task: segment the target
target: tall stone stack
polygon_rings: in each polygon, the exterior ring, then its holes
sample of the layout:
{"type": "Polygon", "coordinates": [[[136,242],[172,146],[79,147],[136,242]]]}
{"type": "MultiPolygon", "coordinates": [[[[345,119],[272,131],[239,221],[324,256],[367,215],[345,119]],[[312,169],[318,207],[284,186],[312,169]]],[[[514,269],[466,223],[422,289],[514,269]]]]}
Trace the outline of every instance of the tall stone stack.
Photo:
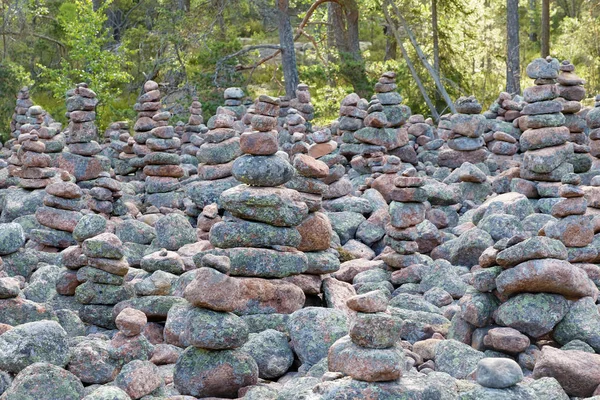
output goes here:
{"type": "Polygon", "coordinates": [[[339,339],[330,347],[327,358],[329,372],[341,372],[356,380],[368,382],[377,382],[394,381],[401,378],[405,363],[404,351],[400,345],[401,321],[387,313],[388,299],[382,291],[373,291],[352,297],[347,300],[347,306],[356,313],[350,324],[349,335],[339,339]]]}
{"type": "Polygon", "coordinates": [[[518,120],[518,125],[523,132],[520,138],[520,147],[524,154],[520,172],[521,179],[533,181],[560,182],[563,175],[573,172],[573,166],[568,161],[573,153],[573,145],[568,142],[570,135],[569,129],[564,126],[565,118],[562,112],[564,104],[557,100],[560,94],[559,89],[555,82],[559,74],[559,62],[555,59],[546,59],[538,58],[527,66],[527,75],[534,80],[535,86],[524,89],[524,99],[527,104],[523,109],[522,116],[518,120]]]}
{"type": "Polygon", "coordinates": [[[314,107],[311,102],[311,98],[309,90],[309,85],[301,83],[297,86],[296,93],[296,97],[290,100],[290,107],[296,110],[301,117],[310,125],[310,121],[314,120],[314,107]]]}
{"type": "Polygon", "coordinates": [[[115,173],[121,181],[126,181],[135,178],[133,174],[138,169],[132,165],[132,160],[138,158],[134,151],[135,139],[130,135],[129,128],[129,123],[125,121],[111,123],[105,134],[105,139],[108,143],[107,148],[104,149],[103,154],[111,159],[112,167],[115,173]]]}
{"type": "Polygon", "coordinates": [[[196,96],[194,98],[189,108],[190,116],[184,127],[184,132],[181,138],[181,151],[182,163],[187,169],[189,174],[196,174],[197,170],[198,162],[196,155],[202,142],[201,136],[208,131],[204,123],[202,112],[202,105],[196,96]],[[193,170],[190,166],[194,166],[193,170]]]}
{"type": "Polygon", "coordinates": [[[411,115],[411,111],[409,107],[401,104],[402,100],[402,96],[397,92],[396,73],[392,71],[383,73],[374,87],[375,95],[383,107],[383,112],[386,116],[388,123],[387,127],[393,128],[397,128],[403,125],[411,115]]]}
{"type": "Polygon", "coordinates": [[[339,113],[340,117],[338,121],[338,129],[337,133],[343,143],[357,143],[353,133],[364,127],[363,120],[367,115],[368,104],[366,100],[360,98],[355,92],[343,98],[339,113]]]}
{"type": "Polygon", "coordinates": [[[133,297],[133,289],[130,285],[124,284],[124,278],[129,270],[129,265],[125,257],[124,246],[117,236],[111,233],[106,232],[84,240],[81,244],[81,250],[87,261],[87,266],[78,271],[78,280],[85,282],[78,286],[75,292],[75,299],[84,306],[80,312],[80,318],[85,322],[110,328],[115,323],[112,318],[113,306],[118,303],[133,297]]]}
{"type": "Polygon", "coordinates": [[[598,166],[600,155],[600,95],[596,95],[595,100],[595,104],[594,108],[589,111],[586,115],[586,121],[588,126],[590,130],[589,135],[590,153],[594,158],[593,162],[594,166],[598,166]]]}
{"type": "Polygon", "coordinates": [[[245,95],[244,91],[238,87],[227,88],[224,92],[224,97],[225,101],[223,107],[233,112],[236,121],[240,121],[246,112],[246,106],[243,105],[243,99],[245,95]]]}
{"type": "Polygon", "coordinates": [[[296,154],[293,158],[293,165],[296,170],[295,176],[290,181],[286,183],[286,187],[297,190],[308,207],[308,215],[297,228],[301,239],[296,248],[304,253],[308,261],[308,267],[304,275],[294,276],[285,279],[296,284],[302,288],[306,296],[319,296],[323,275],[335,272],[339,269],[340,264],[337,253],[330,250],[330,246],[333,233],[331,223],[327,215],[323,213],[321,208],[323,192],[327,189],[327,185],[318,179],[326,178],[329,174],[329,168],[325,163],[305,154],[296,154]]]}
{"type": "Polygon", "coordinates": [[[98,179],[95,180],[93,188],[89,190],[90,198],[87,203],[88,207],[94,212],[106,215],[108,219],[111,214],[115,214],[115,204],[123,195],[120,182],[112,178],[108,172],[100,172],[98,179]]]}
{"type": "Polygon", "coordinates": [[[181,202],[180,197],[175,192],[180,186],[179,180],[186,174],[180,163],[181,161],[178,152],[181,143],[180,139],[175,136],[175,132],[173,126],[169,125],[168,121],[171,115],[169,111],[156,113],[152,118],[155,123],[155,127],[149,132],[149,136],[145,143],[150,152],[144,157],[144,167],[143,172],[146,177],[145,182],[146,202],[157,207],[179,208],[181,202]]]}
{"type": "Polygon", "coordinates": [[[22,87],[17,96],[16,106],[11,122],[10,126],[11,132],[11,136],[16,139],[20,133],[21,126],[31,122],[28,117],[27,112],[29,108],[33,106],[33,102],[30,98],[29,89],[28,87],[22,87]]]}
{"type": "Polygon", "coordinates": [[[452,130],[447,142],[447,149],[441,150],[438,159],[439,165],[451,168],[457,168],[465,162],[470,162],[474,164],[484,162],[488,155],[483,136],[486,125],[486,118],[481,113],[482,107],[474,97],[461,97],[455,103],[457,114],[452,115],[450,119],[452,130]]]}
{"type": "Polygon", "coordinates": [[[557,83],[559,94],[558,101],[562,102],[563,108],[562,113],[565,118],[565,125],[570,132],[568,141],[572,143],[574,152],[567,160],[573,165],[575,173],[583,173],[589,171],[592,165],[592,159],[590,155],[589,139],[586,133],[587,126],[585,118],[578,114],[582,108],[580,101],[584,99],[586,93],[584,87],[585,81],[574,73],[576,67],[567,60],[563,60],[560,66],[560,72],[557,79],[557,83]]]}
{"type": "Polygon", "coordinates": [[[405,171],[394,179],[394,188],[388,193],[391,200],[389,210],[391,221],[385,228],[386,232],[385,243],[394,251],[382,257],[388,266],[397,269],[405,268],[413,264],[419,263],[418,256],[419,247],[417,241],[419,235],[417,226],[425,220],[426,208],[424,204],[427,200],[427,194],[422,187],[425,183],[425,179],[416,175],[416,170],[412,168],[405,171]]]}
{"type": "Polygon", "coordinates": [[[66,132],[66,141],[69,152],[62,153],[58,160],[58,166],[73,175],[78,182],[92,181],[97,178],[99,173],[110,169],[110,159],[97,155],[103,150],[97,141],[98,133],[95,121],[96,117],[95,108],[98,102],[95,92],[88,88],[87,83],[79,83],[75,89],[67,92],[67,115],[69,122],[66,132]]]}
{"type": "Polygon", "coordinates": [[[294,108],[290,108],[286,117],[284,128],[279,135],[279,144],[283,151],[286,151],[290,156],[299,153],[307,153],[309,145],[307,142],[307,135],[306,137],[307,129],[306,120],[299,111],[294,108]],[[287,136],[287,140],[286,143],[282,143],[282,137],[287,136]]]}
{"type": "Polygon", "coordinates": [[[21,133],[28,133],[35,129],[41,142],[43,142],[46,148],[45,151],[48,154],[54,154],[62,152],[65,146],[65,138],[61,131],[62,125],[58,122],[54,121],[46,111],[40,106],[31,106],[27,112],[29,123],[21,125],[20,129],[21,133]]]}
{"type": "Polygon", "coordinates": [[[136,122],[133,127],[135,144],[133,146],[133,150],[137,157],[130,159],[130,163],[131,167],[136,168],[138,180],[144,178],[142,171],[145,165],[144,158],[150,151],[145,143],[150,137],[150,131],[159,125],[153,118],[161,110],[161,96],[158,83],[151,81],[147,81],[143,87],[143,94],[139,96],[133,110],[138,112],[136,122]]]}
{"type": "Polygon", "coordinates": [[[232,170],[233,176],[242,184],[221,193],[220,206],[234,215],[214,225],[210,231],[209,240],[217,249],[215,254],[228,256],[231,261],[231,275],[237,275],[270,278],[280,278],[305,272],[307,268],[307,257],[296,249],[301,239],[297,227],[308,214],[308,208],[296,190],[280,187],[293,178],[294,169],[282,155],[278,154],[277,138],[275,129],[279,110],[279,99],[262,95],[255,104],[255,114],[252,119],[253,131],[243,133],[240,139],[241,151],[245,154],[234,161],[232,170]]]}
{"type": "Polygon", "coordinates": [[[20,134],[17,140],[16,152],[19,167],[14,166],[9,170],[12,175],[19,178],[19,186],[28,189],[40,189],[44,188],[49,184],[52,177],[56,175],[56,170],[51,167],[52,160],[50,156],[44,152],[46,148],[44,143],[40,141],[36,130],[32,130],[29,134],[20,134]]]}
{"type": "Polygon", "coordinates": [[[232,177],[232,169],[234,160],[242,154],[240,147],[240,138],[234,127],[235,120],[231,113],[224,109],[220,109],[216,115],[211,118],[212,129],[202,135],[202,142],[196,155],[199,163],[197,173],[199,181],[187,186],[188,195],[194,202],[198,210],[193,216],[197,216],[204,207],[210,204],[219,202],[219,197],[222,192],[238,184],[237,180],[232,177]]]}
{"type": "Polygon", "coordinates": [[[44,206],[37,208],[35,215],[38,223],[44,228],[40,229],[34,229],[31,234],[32,239],[43,245],[59,249],[63,249],[76,244],[72,234],[79,221],[84,215],[80,212],[86,207],[82,200],[83,192],[75,183],[71,182],[72,177],[65,171],[61,171],[61,181],[49,184],[46,188],[46,195],[43,200],[44,206]]]}
{"type": "Polygon", "coordinates": [[[508,92],[501,92],[498,98],[483,115],[488,119],[494,119],[502,121],[511,122],[518,118],[523,107],[523,100],[521,96],[507,93],[508,92]]]}

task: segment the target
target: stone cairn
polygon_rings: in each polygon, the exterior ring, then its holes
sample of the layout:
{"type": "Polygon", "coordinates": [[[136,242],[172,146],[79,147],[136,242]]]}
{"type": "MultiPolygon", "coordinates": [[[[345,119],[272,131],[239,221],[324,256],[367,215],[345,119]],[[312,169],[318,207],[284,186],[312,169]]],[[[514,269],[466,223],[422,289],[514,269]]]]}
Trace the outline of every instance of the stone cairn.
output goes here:
{"type": "Polygon", "coordinates": [[[73,90],[67,91],[67,116],[69,123],[66,132],[66,141],[69,152],[61,154],[58,160],[58,166],[73,175],[78,183],[91,185],[100,172],[110,170],[110,159],[97,155],[103,150],[97,140],[98,134],[95,122],[96,115],[95,108],[98,102],[95,92],[88,88],[87,84],[81,83],[73,90]]]}
{"type": "Polygon", "coordinates": [[[144,162],[145,166],[143,172],[146,177],[145,182],[146,200],[147,204],[158,207],[179,208],[181,202],[179,197],[175,192],[180,186],[179,179],[185,175],[185,171],[180,165],[181,160],[178,151],[181,144],[179,138],[175,137],[175,132],[173,126],[169,125],[168,121],[171,116],[170,112],[164,111],[155,114],[152,118],[155,123],[155,127],[149,132],[149,136],[145,143],[150,152],[144,157],[144,162]]]}
{"type": "Polygon", "coordinates": [[[32,237],[37,242],[44,245],[59,249],[63,249],[76,244],[72,234],[79,221],[84,215],[80,212],[86,207],[82,200],[83,192],[75,183],[71,182],[72,176],[65,171],[61,171],[61,181],[49,184],[46,188],[46,195],[43,200],[44,206],[37,208],[35,215],[38,223],[44,227],[41,229],[34,229],[32,232],[32,237]]]}
{"type": "Polygon", "coordinates": [[[133,140],[134,138],[133,150],[137,157],[130,159],[130,164],[132,168],[136,168],[137,179],[144,179],[142,172],[145,165],[144,157],[150,152],[146,144],[147,141],[150,137],[150,131],[159,125],[153,118],[161,110],[161,96],[158,83],[151,81],[147,81],[143,87],[144,93],[138,97],[136,104],[134,106],[134,110],[138,112],[137,119],[133,127],[134,133],[133,140]]]}
{"type": "Polygon", "coordinates": [[[385,115],[388,122],[387,127],[392,128],[397,128],[403,125],[411,115],[411,111],[409,107],[401,104],[402,100],[402,96],[397,91],[396,76],[395,72],[388,71],[388,72],[383,73],[374,87],[375,95],[383,107],[382,111],[385,115]]]}
{"type": "Polygon", "coordinates": [[[29,89],[28,87],[22,87],[17,96],[16,107],[10,124],[11,134],[12,138],[16,139],[20,133],[21,126],[26,124],[36,122],[30,120],[31,117],[27,115],[29,108],[33,106],[33,102],[30,98],[29,89]]]}
{"type": "Polygon", "coordinates": [[[565,59],[560,66],[560,72],[557,77],[559,97],[556,99],[561,102],[563,106],[562,113],[565,118],[565,125],[570,132],[568,141],[572,143],[574,152],[567,160],[573,165],[575,173],[583,173],[589,171],[592,165],[592,159],[590,155],[589,140],[587,133],[586,135],[587,126],[585,118],[580,113],[582,106],[580,101],[584,99],[586,93],[584,87],[585,81],[574,73],[575,66],[565,59]]]}
{"type": "Polygon", "coordinates": [[[289,188],[297,190],[308,207],[308,215],[297,228],[300,234],[301,240],[296,248],[306,255],[308,262],[308,268],[304,274],[292,276],[284,279],[301,287],[307,297],[319,295],[321,290],[323,275],[329,274],[338,270],[340,265],[338,254],[330,249],[330,245],[333,232],[329,217],[321,211],[322,195],[328,186],[319,179],[326,178],[329,174],[329,168],[325,163],[305,154],[296,154],[293,159],[293,165],[296,170],[295,176],[285,185],[289,188]]]}
{"type": "MultiPolygon", "coordinates": [[[[393,183],[395,187],[389,193],[390,202],[389,213],[391,218],[389,224],[385,226],[386,233],[385,242],[393,251],[382,256],[387,265],[395,269],[401,269],[419,263],[419,247],[416,241],[419,235],[417,226],[425,220],[426,208],[424,203],[427,199],[427,194],[422,187],[425,182],[425,178],[416,176],[415,168],[411,168],[404,171],[400,176],[396,176],[393,183]]],[[[392,283],[394,278],[392,273],[392,283]]]]}
{"type": "Polygon", "coordinates": [[[484,114],[488,120],[494,120],[488,123],[486,132],[484,138],[488,149],[491,153],[488,157],[487,161],[493,163],[501,171],[518,165],[519,162],[513,156],[517,155],[520,150],[518,141],[521,133],[518,129],[513,126],[512,122],[519,117],[525,104],[522,97],[517,95],[512,95],[503,91],[490,108],[498,112],[495,114],[487,110],[484,114]]]}
{"type": "Polygon", "coordinates": [[[209,240],[209,233],[212,227],[217,223],[223,221],[219,213],[218,206],[215,202],[204,207],[197,220],[198,238],[200,240],[209,240]]]}
{"type": "Polygon", "coordinates": [[[448,167],[453,169],[459,167],[464,162],[470,162],[474,164],[484,162],[487,157],[487,153],[483,136],[486,124],[486,118],[481,113],[482,107],[474,97],[461,97],[455,103],[457,114],[450,116],[451,130],[452,130],[447,142],[447,149],[442,150],[439,155],[438,160],[440,166],[448,167]]]}
{"type": "Polygon", "coordinates": [[[446,141],[438,137],[432,118],[425,119],[423,115],[416,114],[410,116],[404,126],[400,129],[406,129],[410,146],[406,148],[402,155],[402,160],[414,165],[418,162],[437,164],[437,157],[438,151],[446,141]]]}
{"type": "Polygon", "coordinates": [[[93,188],[89,190],[90,198],[87,203],[88,207],[94,212],[106,215],[108,217],[112,214],[118,214],[114,204],[119,201],[123,195],[120,182],[112,178],[108,172],[103,171],[95,181],[93,188]]]}
{"type": "Polygon", "coordinates": [[[40,140],[45,146],[45,153],[54,155],[54,154],[62,152],[65,146],[65,138],[61,131],[62,126],[59,122],[55,122],[41,106],[31,106],[27,112],[30,122],[21,126],[20,129],[21,133],[29,133],[35,129],[40,140]]]}
{"type": "MultiPolygon", "coordinates": [[[[32,130],[29,134],[20,134],[17,140],[17,146],[13,146],[16,153],[17,163],[9,168],[11,175],[19,178],[19,186],[28,189],[41,189],[47,186],[50,182],[52,177],[56,175],[56,170],[51,167],[52,160],[50,156],[45,153],[46,146],[39,138],[36,130],[32,130]]],[[[11,156],[8,161],[14,160],[11,156]]]]}
{"type": "Polygon", "coordinates": [[[228,110],[232,112],[235,117],[235,121],[240,121],[246,112],[246,108],[243,104],[243,99],[245,95],[243,89],[236,87],[227,88],[224,92],[224,97],[225,101],[223,107],[228,110]]]}
{"type": "Polygon", "coordinates": [[[137,157],[133,149],[135,142],[129,131],[129,123],[126,121],[119,121],[110,124],[104,135],[106,144],[103,154],[111,160],[111,165],[115,173],[121,181],[125,181],[133,178],[131,174],[135,173],[136,168],[131,165],[131,160],[137,157]]]}
{"type": "Polygon", "coordinates": [[[561,111],[563,110],[563,104],[556,99],[559,95],[559,87],[554,83],[558,76],[559,64],[556,59],[544,59],[540,58],[535,60],[527,66],[527,75],[534,80],[535,86],[524,89],[524,99],[527,104],[522,111],[523,116],[518,119],[519,127],[523,132],[520,138],[520,148],[524,152],[523,161],[520,170],[520,178],[531,181],[560,182],[562,176],[573,171],[573,166],[567,161],[573,152],[573,145],[567,142],[570,136],[570,130],[564,126],[565,118],[561,111]]]}
{"type": "MultiPolygon", "coordinates": [[[[310,125],[310,121],[312,121],[314,117],[314,107],[311,103],[311,98],[308,85],[302,83],[297,86],[296,93],[296,97],[290,100],[289,104],[291,108],[297,110],[297,113],[304,119],[306,123],[310,125]]],[[[310,130],[310,126],[306,128],[310,130]]]]}
{"type": "Polygon", "coordinates": [[[306,119],[294,108],[290,108],[285,119],[284,129],[279,134],[279,144],[280,148],[291,156],[300,153],[307,153],[309,145],[307,142],[307,130],[306,119]]]}
{"type": "Polygon", "coordinates": [[[197,217],[205,206],[219,202],[219,197],[222,192],[238,184],[237,180],[232,177],[232,168],[234,160],[242,154],[240,148],[240,138],[233,127],[235,122],[231,112],[223,108],[219,108],[218,113],[210,119],[212,127],[207,133],[202,135],[202,142],[196,155],[199,163],[197,173],[199,181],[188,186],[188,192],[194,203],[194,207],[187,207],[186,211],[190,216],[197,217]]]}
{"type": "Polygon", "coordinates": [[[367,115],[368,104],[365,99],[361,99],[357,94],[353,93],[344,98],[341,103],[339,114],[340,116],[337,127],[337,135],[341,138],[341,142],[346,143],[357,143],[353,133],[364,127],[363,120],[367,115]]]}
{"type": "Polygon", "coordinates": [[[522,96],[510,94],[506,92],[501,92],[497,100],[492,103],[488,111],[483,114],[487,119],[494,119],[508,122],[512,122],[520,116],[523,105],[523,101],[522,96]]]}
{"type": "Polygon", "coordinates": [[[278,152],[276,127],[279,110],[279,100],[268,96],[260,96],[255,105],[255,114],[252,119],[253,131],[243,133],[239,142],[243,155],[235,160],[232,170],[233,176],[243,184],[221,193],[220,206],[237,218],[228,218],[212,227],[209,238],[212,245],[220,249],[217,255],[227,255],[231,260],[231,274],[272,278],[280,278],[305,272],[307,268],[307,257],[296,250],[301,238],[296,228],[309,212],[307,206],[294,198],[300,198],[296,190],[279,187],[292,179],[294,170],[287,160],[278,152]],[[281,204],[281,210],[274,215],[267,215],[260,204],[263,200],[281,204]],[[294,216],[285,214],[288,209],[297,210],[294,216]],[[281,246],[283,251],[267,249],[281,246]]]}
{"type": "Polygon", "coordinates": [[[356,380],[371,382],[395,381],[401,377],[405,363],[404,351],[400,345],[401,322],[387,313],[388,299],[385,293],[379,289],[349,298],[346,303],[348,307],[356,313],[350,324],[349,335],[339,339],[330,347],[327,358],[329,372],[340,372],[356,380]]]}
{"type": "Polygon", "coordinates": [[[201,135],[207,132],[208,130],[204,124],[204,121],[202,113],[202,105],[196,96],[194,97],[189,108],[190,116],[187,123],[184,127],[184,131],[181,137],[181,151],[182,163],[190,175],[197,173],[198,161],[196,155],[202,142],[201,135]],[[190,168],[193,164],[194,168],[190,168]]]}
{"type": "MultiPolygon", "coordinates": [[[[80,317],[83,321],[108,328],[114,330],[113,305],[133,297],[133,289],[128,285],[124,285],[124,278],[129,270],[129,265],[125,257],[123,244],[116,235],[106,232],[84,239],[81,244],[81,250],[87,262],[87,267],[78,271],[78,279],[84,283],[78,286],[75,292],[75,298],[79,303],[84,305],[80,313],[80,317]]],[[[85,236],[78,238],[83,240],[85,236]]],[[[96,218],[103,218],[95,215],[96,218]]]]}
{"type": "Polygon", "coordinates": [[[590,152],[594,159],[593,163],[596,168],[598,165],[598,160],[600,157],[600,95],[596,95],[595,100],[595,107],[589,111],[586,116],[586,121],[588,126],[590,130],[589,135],[590,152]]]}

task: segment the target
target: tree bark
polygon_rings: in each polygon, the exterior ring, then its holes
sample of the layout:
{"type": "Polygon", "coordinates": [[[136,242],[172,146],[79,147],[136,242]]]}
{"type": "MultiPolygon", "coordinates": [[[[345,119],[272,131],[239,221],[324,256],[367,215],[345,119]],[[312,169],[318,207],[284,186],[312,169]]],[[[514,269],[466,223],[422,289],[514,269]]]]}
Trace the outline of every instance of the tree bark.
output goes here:
{"type": "Polygon", "coordinates": [[[384,8],[386,5],[391,5],[397,18],[398,18],[404,30],[408,36],[419,58],[431,76],[448,107],[452,113],[456,113],[456,109],[453,102],[448,94],[439,77],[427,59],[415,38],[408,24],[393,1],[387,0],[384,4],[384,8]]]}
{"type": "Polygon", "coordinates": [[[549,6],[550,0],[542,0],[542,12],[541,25],[542,29],[541,36],[541,57],[545,58],[550,55],[550,24],[549,15],[550,17],[549,6]]]}
{"type": "Polygon", "coordinates": [[[386,7],[383,7],[384,13],[388,26],[395,38],[398,45],[402,53],[404,59],[408,67],[415,82],[416,83],[423,98],[429,108],[433,118],[437,122],[439,119],[439,114],[435,106],[428,95],[424,86],[403,44],[402,37],[401,37],[390,16],[386,7]]]}
{"type": "Polygon", "coordinates": [[[439,42],[438,21],[437,4],[437,0],[431,0],[431,10],[432,26],[433,46],[434,66],[433,64],[434,69],[439,76],[440,74],[439,48],[439,42]]]}
{"type": "Polygon", "coordinates": [[[393,34],[392,28],[387,25],[384,28],[384,32],[386,36],[386,48],[385,50],[384,61],[395,60],[397,56],[397,49],[398,45],[396,39],[393,34]]]}
{"type": "Polygon", "coordinates": [[[507,67],[506,84],[506,92],[513,94],[520,94],[520,66],[519,31],[519,12],[518,8],[519,4],[519,0],[507,0],[507,58],[506,63],[507,67]]]}
{"type": "Polygon", "coordinates": [[[288,16],[289,4],[289,0],[277,0],[279,25],[279,35],[281,50],[282,65],[284,77],[286,95],[291,98],[295,97],[296,89],[299,83],[297,64],[294,43],[294,37],[289,15],[288,16]]]}

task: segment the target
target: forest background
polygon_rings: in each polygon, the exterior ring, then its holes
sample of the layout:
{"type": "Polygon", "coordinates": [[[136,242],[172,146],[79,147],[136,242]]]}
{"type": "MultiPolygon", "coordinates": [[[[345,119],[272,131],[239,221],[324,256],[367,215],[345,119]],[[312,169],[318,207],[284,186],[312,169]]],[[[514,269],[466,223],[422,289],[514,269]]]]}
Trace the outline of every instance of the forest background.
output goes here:
{"type": "Polygon", "coordinates": [[[79,82],[86,82],[99,94],[98,121],[101,129],[118,120],[134,120],[133,106],[144,82],[150,78],[160,83],[165,105],[178,120],[187,121],[187,108],[193,95],[203,103],[205,119],[223,102],[223,89],[232,86],[242,87],[250,98],[264,93],[276,96],[285,94],[285,66],[291,66],[299,81],[309,85],[315,110],[315,124],[326,124],[336,118],[342,98],[353,91],[370,99],[373,85],[383,71],[397,71],[399,91],[413,112],[433,116],[451,111],[443,91],[452,99],[465,95],[475,95],[487,108],[504,89],[515,93],[532,84],[525,74],[525,65],[545,52],[561,60],[568,59],[575,65],[577,74],[585,79],[589,105],[594,95],[600,92],[600,1],[593,0],[110,0],[0,0],[0,140],[8,137],[10,121],[19,87],[29,85],[34,103],[42,106],[57,120],[65,122],[65,92],[79,82]],[[284,60],[290,53],[283,41],[290,43],[293,32],[295,64],[282,62],[281,56],[269,57],[281,48],[284,60]]]}

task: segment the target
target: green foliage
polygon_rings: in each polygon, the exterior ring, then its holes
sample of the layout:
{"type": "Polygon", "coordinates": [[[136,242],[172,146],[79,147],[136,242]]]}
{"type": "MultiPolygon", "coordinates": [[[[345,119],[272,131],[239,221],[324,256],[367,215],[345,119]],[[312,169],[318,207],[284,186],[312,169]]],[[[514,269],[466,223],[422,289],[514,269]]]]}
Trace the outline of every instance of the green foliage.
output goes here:
{"type": "Polygon", "coordinates": [[[10,123],[15,107],[14,101],[17,93],[21,87],[33,84],[24,67],[11,62],[5,62],[0,64],[0,93],[5,93],[7,94],[6,98],[11,99],[12,103],[7,101],[0,103],[0,119],[1,123],[0,128],[0,141],[6,141],[10,136],[10,123]]]}
{"type": "Polygon", "coordinates": [[[90,88],[97,92],[100,103],[98,112],[101,116],[106,108],[111,108],[113,100],[118,97],[122,90],[121,86],[133,78],[124,68],[126,64],[122,53],[108,48],[111,38],[109,32],[104,26],[107,18],[106,11],[112,2],[111,0],[105,1],[98,10],[93,10],[93,4],[91,0],[76,0],[72,2],[66,2],[61,5],[57,19],[64,35],[63,40],[68,49],[68,56],[62,59],[57,67],[53,68],[42,65],[37,65],[40,69],[41,88],[46,89],[53,93],[56,98],[64,98],[64,93],[81,81],[89,84],[90,88]]]}

